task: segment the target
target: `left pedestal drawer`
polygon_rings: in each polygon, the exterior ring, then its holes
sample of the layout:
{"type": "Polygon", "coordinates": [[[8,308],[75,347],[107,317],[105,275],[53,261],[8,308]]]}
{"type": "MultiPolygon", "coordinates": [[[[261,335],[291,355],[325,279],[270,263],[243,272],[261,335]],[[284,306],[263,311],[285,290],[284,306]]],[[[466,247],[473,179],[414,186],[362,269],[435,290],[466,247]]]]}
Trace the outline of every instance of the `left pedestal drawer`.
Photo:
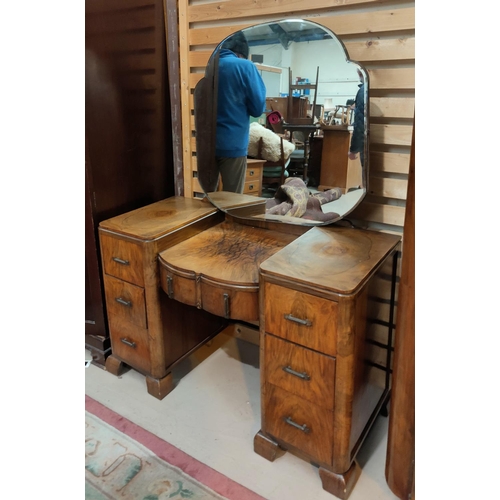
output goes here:
{"type": "Polygon", "coordinates": [[[144,289],[121,280],[109,276],[105,276],[105,287],[106,301],[108,312],[108,317],[110,321],[117,317],[138,327],[146,329],[147,325],[144,291],[144,289]]]}
{"type": "Polygon", "coordinates": [[[109,323],[113,355],[120,359],[127,364],[138,370],[148,374],[151,372],[151,366],[148,333],[147,329],[140,328],[126,321],[119,317],[111,316],[109,323]]]}
{"type": "Polygon", "coordinates": [[[119,278],[139,286],[144,286],[143,265],[143,250],[141,245],[128,241],[123,240],[117,237],[101,232],[100,235],[102,260],[105,274],[119,278]]]}

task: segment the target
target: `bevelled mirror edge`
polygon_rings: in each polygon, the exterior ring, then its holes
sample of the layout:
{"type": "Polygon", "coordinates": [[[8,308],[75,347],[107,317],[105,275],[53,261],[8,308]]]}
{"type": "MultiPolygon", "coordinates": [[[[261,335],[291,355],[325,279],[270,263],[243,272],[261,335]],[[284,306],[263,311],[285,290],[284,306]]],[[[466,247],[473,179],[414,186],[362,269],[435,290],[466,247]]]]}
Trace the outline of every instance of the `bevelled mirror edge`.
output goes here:
{"type": "MultiPolygon", "coordinates": [[[[313,36],[322,36],[341,51],[346,67],[360,75],[359,87],[364,86],[362,93],[363,103],[363,146],[358,155],[359,161],[362,165],[357,173],[357,184],[353,189],[343,188],[342,195],[332,201],[321,201],[320,212],[331,215],[330,220],[316,220],[317,210],[310,216],[310,225],[324,225],[337,222],[349,215],[362,201],[366,195],[368,187],[369,155],[369,98],[369,74],[359,62],[349,59],[349,55],[343,43],[332,31],[318,23],[309,20],[286,19],[278,21],[257,24],[231,34],[219,43],[210,57],[204,76],[197,85],[194,91],[196,140],[198,171],[198,180],[207,198],[213,205],[236,218],[240,217],[244,219],[278,220],[286,223],[308,225],[307,215],[302,214],[300,222],[287,215],[276,217],[276,213],[265,215],[268,210],[262,206],[269,203],[268,192],[265,197],[257,196],[252,200],[244,193],[239,197],[234,193],[229,193],[214,187],[218,174],[216,170],[214,153],[215,149],[216,120],[210,121],[209,117],[217,116],[217,82],[219,55],[222,45],[236,33],[243,33],[249,39],[251,33],[272,25],[275,30],[284,26],[294,38],[307,37],[302,29],[293,32],[295,22],[314,30],[313,36]],[[335,213],[329,204],[340,208],[335,213]]],[[[340,105],[331,98],[334,92],[329,89],[328,71],[322,69],[328,65],[323,61],[321,69],[323,80],[319,77],[313,98],[319,97],[317,105],[312,110],[313,118],[319,125],[310,138],[314,142],[318,131],[322,144],[325,136],[347,135],[348,128],[352,137],[354,127],[346,124],[345,119],[349,112],[353,115],[356,108],[347,109],[350,100],[354,102],[356,95],[351,95],[347,101],[340,105]],[[328,102],[329,107],[328,111],[329,123],[324,122],[328,102]],[[319,120],[316,116],[316,111],[321,109],[322,113],[319,120]],[[329,90],[331,95],[325,97],[329,90]]],[[[314,185],[307,184],[307,177],[303,177],[310,196],[325,198],[322,194],[337,186],[331,186],[332,179],[327,179],[326,189],[319,179],[314,179],[314,185]]],[[[249,58],[259,67],[266,67],[253,61],[255,42],[255,35],[251,41],[249,58]]],[[[296,51],[305,50],[305,46],[318,41],[310,38],[296,51]]],[[[320,168],[331,169],[327,160],[323,160],[320,168]]],[[[282,71],[289,70],[291,79],[294,71],[290,66],[282,71]]],[[[266,112],[273,112],[267,105],[267,100],[270,96],[266,95],[266,112]]],[[[293,176],[286,178],[290,184],[299,182],[290,180],[293,176]]],[[[285,122],[287,127],[294,128],[289,123],[285,122]]],[[[344,85],[353,83],[345,80],[344,85]]],[[[342,98],[342,90],[337,92],[342,98]]],[[[316,208],[317,200],[313,200],[316,208]]],[[[282,76],[281,85],[285,79],[282,76]]]]}

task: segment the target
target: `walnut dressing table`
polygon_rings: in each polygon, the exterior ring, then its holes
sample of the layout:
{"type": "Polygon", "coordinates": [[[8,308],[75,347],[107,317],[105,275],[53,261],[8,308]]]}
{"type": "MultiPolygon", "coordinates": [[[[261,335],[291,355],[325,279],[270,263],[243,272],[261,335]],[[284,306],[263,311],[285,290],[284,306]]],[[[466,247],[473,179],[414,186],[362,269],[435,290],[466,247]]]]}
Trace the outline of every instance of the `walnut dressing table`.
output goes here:
{"type": "Polygon", "coordinates": [[[261,429],[254,438],[254,451],[271,461],[287,450],[318,466],[323,488],[341,498],[347,498],[360,473],[355,456],[374,420],[388,399],[390,387],[389,372],[375,369],[371,361],[370,323],[374,317],[390,326],[394,310],[396,265],[400,238],[394,235],[343,227],[292,226],[284,224],[243,223],[202,201],[178,198],[168,199],[101,223],[99,231],[105,274],[104,280],[111,333],[112,354],[107,358],[106,369],[117,376],[125,364],[146,375],[148,392],[161,400],[173,389],[171,371],[177,362],[205,343],[231,322],[245,322],[260,330],[261,406],[262,414],[261,429]],[[387,275],[394,286],[387,287],[387,275]]]}

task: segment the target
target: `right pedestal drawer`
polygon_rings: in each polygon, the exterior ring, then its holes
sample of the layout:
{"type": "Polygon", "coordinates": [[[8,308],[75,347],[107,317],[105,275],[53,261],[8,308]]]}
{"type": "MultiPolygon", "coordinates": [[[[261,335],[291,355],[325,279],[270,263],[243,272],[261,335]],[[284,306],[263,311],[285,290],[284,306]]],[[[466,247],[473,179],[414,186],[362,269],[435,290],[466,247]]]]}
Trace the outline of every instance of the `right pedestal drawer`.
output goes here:
{"type": "Polygon", "coordinates": [[[328,410],[333,410],[334,404],[334,393],[335,359],[267,334],[265,334],[265,351],[274,354],[265,358],[265,379],[270,383],[328,410]]]}
{"type": "Polygon", "coordinates": [[[265,392],[265,409],[266,431],[275,438],[289,444],[306,453],[312,458],[327,464],[331,464],[332,458],[333,425],[334,423],[333,412],[320,407],[273,385],[268,383],[265,392]]]}
{"type": "Polygon", "coordinates": [[[333,301],[270,283],[264,282],[265,304],[265,328],[267,332],[312,349],[332,356],[336,355],[336,338],[338,315],[338,304],[333,301]]]}

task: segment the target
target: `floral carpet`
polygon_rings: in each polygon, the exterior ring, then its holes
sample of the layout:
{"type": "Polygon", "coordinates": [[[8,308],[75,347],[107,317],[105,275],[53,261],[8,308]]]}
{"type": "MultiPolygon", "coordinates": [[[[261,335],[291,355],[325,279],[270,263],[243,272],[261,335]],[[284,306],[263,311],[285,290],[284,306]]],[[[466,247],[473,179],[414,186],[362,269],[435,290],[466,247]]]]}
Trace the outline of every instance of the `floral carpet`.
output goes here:
{"type": "Polygon", "coordinates": [[[90,500],[178,500],[182,499],[203,500],[262,500],[260,496],[205,465],[164,441],[86,396],[85,429],[85,499],[90,500]]]}

